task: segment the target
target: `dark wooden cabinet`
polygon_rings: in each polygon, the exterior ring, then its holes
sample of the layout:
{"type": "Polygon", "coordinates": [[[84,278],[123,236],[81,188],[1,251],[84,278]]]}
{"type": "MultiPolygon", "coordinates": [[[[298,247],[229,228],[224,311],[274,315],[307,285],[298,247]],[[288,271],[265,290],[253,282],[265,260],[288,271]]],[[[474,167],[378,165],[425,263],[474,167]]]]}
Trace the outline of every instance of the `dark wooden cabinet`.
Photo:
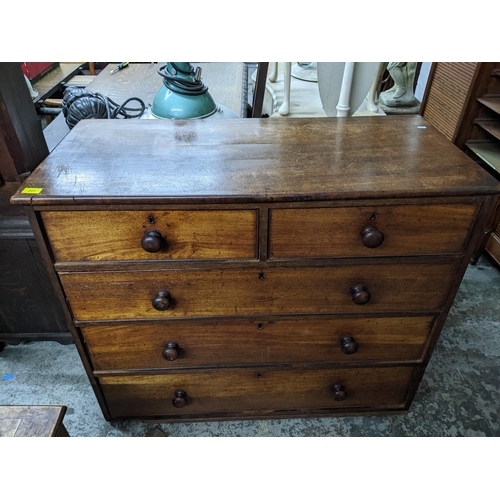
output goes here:
{"type": "Polygon", "coordinates": [[[500,191],[499,183],[419,116],[342,118],[323,118],[286,120],[244,119],[209,121],[117,120],[80,122],[27,180],[11,201],[25,206],[53,280],[60,285],[59,292],[78,350],[107,420],[134,418],[176,421],[404,413],[408,410],[470,259],[475,254],[500,191]],[[42,188],[36,195],[23,193],[24,188],[42,188]]]}
{"type": "Polygon", "coordinates": [[[38,340],[56,340],[66,344],[73,341],[60,303],[57,297],[54,286],[41,259],[39,248],[25,213],[23,207],[10,205],[9,199],[20,186],[22,181],[47,155],[48,151],[34,106],[19,63],[0,63],[0,347],[5,343],[17,344],[23,341],[38,340]]]}
{"type": "Polygon", "coordinates": [[[60,302],[57,299],[45,265],[42,261],[39,248],[36,242],[28,221],[25,217],[0,217],[0,340],[7,343],[16,344],[23,341],[40,340],[56,340],[62,343],[68,343],[72,341],[60,302]]]}

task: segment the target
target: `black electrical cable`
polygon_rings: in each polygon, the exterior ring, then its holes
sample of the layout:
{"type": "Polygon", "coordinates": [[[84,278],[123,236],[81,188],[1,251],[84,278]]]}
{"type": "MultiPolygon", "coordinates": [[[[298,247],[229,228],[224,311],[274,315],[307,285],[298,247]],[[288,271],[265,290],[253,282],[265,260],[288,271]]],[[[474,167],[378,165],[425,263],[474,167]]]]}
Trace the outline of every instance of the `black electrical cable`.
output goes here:
{"type": "Polygon", "coordinates": [[[145,104],[140,98],[134,97],[129,98],[125,102],[120,105],[114,101],[110,98],[99,93],[94,94],[101,99],[105,103],[107,110],[108,114],[108,118],[117,118],[118,115],[122,115],[126,119],[135,118],[139,118],[144,113],[145,109],[145,104]],[[140,106],[139,108],[135,108],[127,107],[125,105],[132,101],[136,101],[139,102],[140,106]]]}
{"type": "MultiPolygon", "coordinates": [[[[166,87],[173,92],[185,95],[202,95],[208,91],[208,87],[204,85],[201,79],[197,80],[190,80],[177,77],[171,74],[168,70],[168,65],[162,65],[157,71],[159,75],[163,77],[163,82],[166,87]]],[[[186,75],[196,75],[194,70],[191,65],[189,71],[180,69],[175,63],[170,63],[175,70],[186,75]]]]}
{"type": "Polygon", "coordinates": [[[70,129],[74,127],[81,119],[115,119],[120,116],[125,119],[138,118],[144,113],[146,106],[144,102],[139,98],[135,97],[130,98],[120,105],[111,99],[101,94],[70,86],[65,91],[63,99],[62,108],[67,124],[70,129]],[[137,101],[140,107],[127,107],[126,105],[133,101],[137,101]]]}

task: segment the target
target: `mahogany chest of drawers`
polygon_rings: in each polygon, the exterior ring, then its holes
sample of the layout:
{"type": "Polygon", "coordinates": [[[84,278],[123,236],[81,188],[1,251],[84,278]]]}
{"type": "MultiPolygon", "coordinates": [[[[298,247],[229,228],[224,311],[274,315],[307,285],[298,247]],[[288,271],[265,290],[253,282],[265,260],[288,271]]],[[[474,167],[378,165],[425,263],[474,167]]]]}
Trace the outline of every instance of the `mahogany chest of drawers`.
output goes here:
{"type": "Polygon", "coordinates": [[[171,421],[402,413],[408,410],[471,256],[476,252],[492,224],[491,213],[500,191],[496,181],[418,116],[341,119],[238,119],[210,121],[90,120],[80,122],[34,172],[11,200],[26,206],[32,226],[63,303],[74,339],[106,419],[134,418],[171,421]]]}

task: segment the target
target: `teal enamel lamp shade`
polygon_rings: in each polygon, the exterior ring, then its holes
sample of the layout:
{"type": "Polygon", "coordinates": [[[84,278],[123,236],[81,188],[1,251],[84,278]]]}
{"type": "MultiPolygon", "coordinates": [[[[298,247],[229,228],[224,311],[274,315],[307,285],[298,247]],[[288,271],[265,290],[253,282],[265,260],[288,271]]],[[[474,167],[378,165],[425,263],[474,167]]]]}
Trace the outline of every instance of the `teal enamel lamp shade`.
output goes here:
{"type": "Polygon", "coordinates": [[[161,89],[157,93],[154,99],[151,110],[152,115],[157,118],[172,119],[187,119],[204,118],[210,116],[217,110],[217,106],[210,94],[207,87],[201,82],[201,68],[194,69],[189,62],[170,62],[158,69],[158,74],[163,77],[163,84],[161,89]]]}

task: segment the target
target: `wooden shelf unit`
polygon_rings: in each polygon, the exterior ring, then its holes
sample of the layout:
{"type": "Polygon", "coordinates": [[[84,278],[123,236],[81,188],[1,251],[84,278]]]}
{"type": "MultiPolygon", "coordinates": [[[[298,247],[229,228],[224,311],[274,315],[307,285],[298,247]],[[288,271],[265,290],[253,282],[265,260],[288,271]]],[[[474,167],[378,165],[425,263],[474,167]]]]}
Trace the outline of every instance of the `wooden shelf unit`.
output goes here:
{"type": "MultiPolygon", "coordinates": [[[[500,114],[500,96],[498,97],[493,97],[477,98],[478,102],[483,105],[487,108],[493,111],[498,114],[500,114]]],[[[494,79],[493,82],[496,82],[496,79],[494,79]]]]}
{"type": "Polygon", "coordinates": [[[495,143],[491,142],[468,142],[466,145],[468,149],[474,153],[479,159],[483,161],[496,171],[500,173],[500,144],[495,143]]]}
{"type": "MultiPolygon", "coordinates": [[[[453,142],[487,170],[500,179],[500,62],[477,63],[466,101],[463,108],[456,135],[453,142]]],[[[491,233],[486,236],[485,249],[500,266],[500,210],[497,206],[496,212],[491,217],[491,233]]]]}
{"type": "Polygon", "coordinates": [[[491,134],[494,138],[500,140],[500,121],[482,120],[476,120],[475,123],[477,125],[487,132],[491,134]]]}

